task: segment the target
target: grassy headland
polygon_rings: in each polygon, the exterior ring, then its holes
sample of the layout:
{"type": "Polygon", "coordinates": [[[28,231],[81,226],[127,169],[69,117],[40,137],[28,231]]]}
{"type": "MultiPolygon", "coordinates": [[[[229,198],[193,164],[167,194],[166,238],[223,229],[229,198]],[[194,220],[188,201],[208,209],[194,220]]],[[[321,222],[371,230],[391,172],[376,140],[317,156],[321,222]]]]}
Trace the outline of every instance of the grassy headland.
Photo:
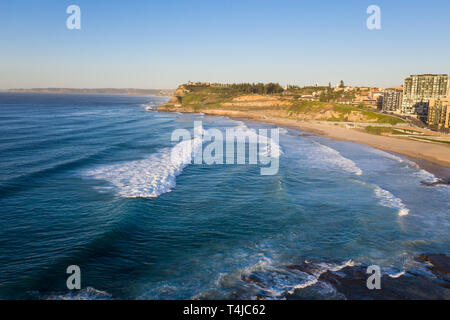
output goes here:
{"type": "Polygon", "coordinates": [[[326,102],[305,100],[301,97],[301,93],[290,92],[286,94],[278,84],[271,83],[267,84],[251,84],[217,85],[181,85],[175,92],[171,100],[166,104],[157,109],[161,111],[198,112],[213,114],[230,113],[236,115],[240,113],[244,116],[259,118],[274,117],[286,119],[342,122],[371,123],[395,125],[405,121],[399,118],[382,114],[356,106],[326,102]]]}

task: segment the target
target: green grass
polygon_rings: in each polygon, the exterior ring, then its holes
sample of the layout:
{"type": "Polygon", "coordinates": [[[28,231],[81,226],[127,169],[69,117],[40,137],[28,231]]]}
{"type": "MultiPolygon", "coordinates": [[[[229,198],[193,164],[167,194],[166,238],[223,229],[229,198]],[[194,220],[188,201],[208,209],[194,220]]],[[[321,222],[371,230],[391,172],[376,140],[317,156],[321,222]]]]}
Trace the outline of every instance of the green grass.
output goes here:
{"type": "Polygon", "coordinates": [[[450,141],[445,141],[428,138],[422,137],[413,137],[416,139],[428,141],[437,143],[450,144],[450,141]]]}
{"type": "Polygon", "coordinates": [[[350,113],[353,111],[360,111],[362,112],[363,110],[357,107],[351,105],[333,104],[334,110],[339,112],[346,113],[350,113]]]}
{"type": "MultiPolygon", "coordinates": [[[[390,127],[369,126],[365,128],[366,132],[371,134],[380,135],[394,135],[392,134],[398,135],[409,136],[411,133],[408,132],[415,132],[418,133],[418,131],[404,129],[400,130],[390,127]],[[402,132],[404,131],[402,130],[407,131],[407,132],[402,132]]],[[[438,143],[450,144],[450,142],[448,141],[443,141],[414,135],[413,138],[416,139],[433,142],[438,143]]]]}
{"type": "Polygon", "coordinates": [[[289,107],[288,110],[290,114],[295,114],[313,112],[318,112],[324,108],[322,107],[326,104],[325,103],[310,101],[302,100],[298,100],[300,101],[294,101],[292,106],[289,107]]]}
{"type": "Polygon", "coordinates": [[[196,104],[201,103],[201,102],[205,97],[205,95],[201,94],[189,94],[182,98],[182,103],[185,104],[196,104]]]}
{"type": "MultiPolygon", "coordinates": [[[[393,125],[405,122],[403,120],[392,116],[381,114],[365,109],[360,108],[355,106],[315,101],[297,100],[289,100],[293,106],[285,107],[275,106],[271,107],[257,108],[249,107],[253,110],[266,111],[276,111],[287,112],[287,117],[292,117],[299,114],[318,113],[323,113],[329,110],[336,114],[324,120],[330,121],[341,122],[348,121],[349,115],[353,112],[359,112],[367,122],[381,123],[385,123],[393,125]]],[[[191,92],[182,98],[182,105],[193,108],[200,111],[203,108],[223,108],[222,104],[230,101],[234,98],[244,95],[250,95],[228,87],[214,87],[186,86],[191,92]]],[[[240,107],[227,107],[234,110],[247,111],[240,107]]],[[[273,95],[282,98],[278,93],[273,95]]]]}
{"type": "Polygon", "coordinates": [[[423,132],[418,131],[409,129],[403,129],[399,130],[395,130],[396,132],[394,133],[398,134],[413,135],[423,135],[423,132]]]}
{"type": "Polygon", "coordinates": [[[380,114],[374,112],[368,111],[362,111],[364,115],[368,117],[370,119],[376,119],[376,122],[379,123],[388,123],[392,125],[395,125],[401,123],[405,123],[405,121],[399,118],[394,117],[392,116],[380,114]]]}
{"type": "Polygon", "coordinates": [[[392,134],[394,131],[394,129],[390,127],[385,127],[371,126],[367,126],[365,129],[366,132],[372,134],[381,135],[385,135],[392,134]]]}

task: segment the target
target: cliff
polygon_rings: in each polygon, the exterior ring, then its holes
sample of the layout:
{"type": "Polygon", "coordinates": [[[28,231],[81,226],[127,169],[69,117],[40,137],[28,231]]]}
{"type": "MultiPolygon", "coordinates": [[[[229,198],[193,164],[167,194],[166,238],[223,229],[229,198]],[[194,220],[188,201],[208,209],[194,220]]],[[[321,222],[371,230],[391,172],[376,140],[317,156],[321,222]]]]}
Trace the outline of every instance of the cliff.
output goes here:
{"type": "Polygon", "coordinates": [[[405,121],[401,119],[372,111],[349,105],[304,100],[300,96],[286,95],[282,93],[264,94],[247,93],[233,86],[191,85],[184,84],[179,86],[168,103],[159,107],[157,111],[175,112],[187,112],[196,113],[200,112],[215,115],[225,115],[239,117],[246,117],[258,119],[263,119],[268,117],[298,120],[308,120],[342,122],[371,123],[385,123],[394,125],[405,121]]]}

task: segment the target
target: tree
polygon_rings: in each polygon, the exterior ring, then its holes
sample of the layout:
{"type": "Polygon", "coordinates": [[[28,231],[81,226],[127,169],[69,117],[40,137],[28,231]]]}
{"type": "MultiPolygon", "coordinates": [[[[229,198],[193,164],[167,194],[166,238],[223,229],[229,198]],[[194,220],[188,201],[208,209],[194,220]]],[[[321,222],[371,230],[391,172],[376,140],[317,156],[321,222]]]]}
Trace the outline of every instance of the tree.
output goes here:
{"type": "Polygon", "coordinates": [[[345,81],[341,80],[339,86],[340,88],[344,88],[345,87],[344,82],[345,81]]]}

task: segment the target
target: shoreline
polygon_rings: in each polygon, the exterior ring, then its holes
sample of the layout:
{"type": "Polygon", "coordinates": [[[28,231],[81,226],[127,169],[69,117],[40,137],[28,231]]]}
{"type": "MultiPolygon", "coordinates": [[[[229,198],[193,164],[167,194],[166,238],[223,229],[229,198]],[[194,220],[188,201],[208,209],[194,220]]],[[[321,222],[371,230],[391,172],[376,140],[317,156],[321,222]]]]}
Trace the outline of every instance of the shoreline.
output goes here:
{"type": "MultiPolygon", "coordinates": [[[[431,173],[440,179],[446,180],[450,180],[450,147],[429,143],[391,137],[374,135],[355,129],[345,128],[329,124],[316,123],[292,119],[279,118],[264,116],[247,112],[227,110],[201,110],[197,113],[214,116],[224,116],[236,119],[243,119],[274,124],[289,128],[308,132],[317,136],[327,137],[335,140],[348,141],[365,145],[385,151],[391,152],[409,158],[413,161],[421,168],[431,173]]],[[[175,110],[171,111],[167,110],[156,111],[159,112],[168,112],[195,113],[190,111],[175,110]]]]}

